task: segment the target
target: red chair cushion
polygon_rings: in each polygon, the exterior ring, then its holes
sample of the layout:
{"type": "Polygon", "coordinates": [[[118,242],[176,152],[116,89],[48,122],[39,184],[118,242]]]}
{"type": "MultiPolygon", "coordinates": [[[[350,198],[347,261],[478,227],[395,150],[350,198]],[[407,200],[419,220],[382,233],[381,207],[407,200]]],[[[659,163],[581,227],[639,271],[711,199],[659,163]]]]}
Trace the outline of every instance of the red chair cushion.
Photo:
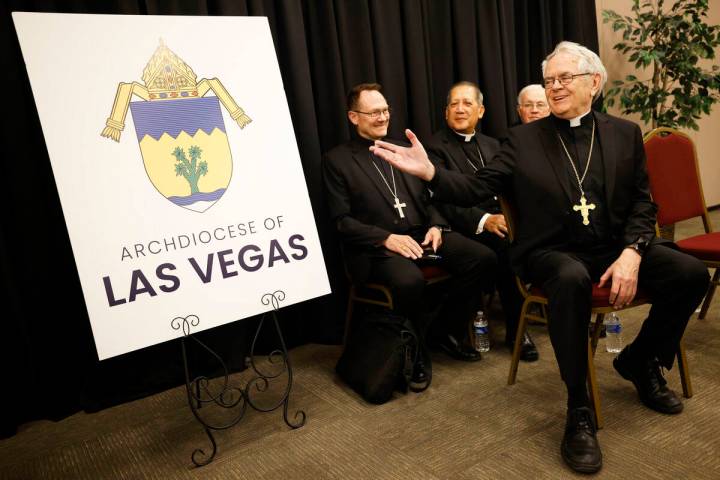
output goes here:
{"type": "MultiPolygon", "coordinates": [[[[593,284],[592,301],[592,308],[610,307],[609,298],[611,289],[609,284],[603,287],[598,287],[598,284],[593,284]]],[[[640,289],[639,288],[633,300],[633,304],[638,305],[649,302],[649,298],[645,292],[640,289]]]]}
{"type": "Polygon", "coordinates": [[[431,265],[424,265],[420,267],[425,281],[447,276],[450,274],[445,270],[439,266],[431,265]]]}
{"type": "Polygon", "coordinates": [[[676,243],[682,251],[695,257],[702,260],[709,260],[720,261],[720,232],[711,232],[713,233],[704,234],[677,241],[676,243]]]}
{"type": "MultiPolygon", "coordinates": [[[[592,292],[592,308],[602,308],[610,306],[609,299],[611,289],[609,285],[600,288],[597,283],[594,282],[592,292]]],[[[632,303],[637,304],[648,303],[649,299],[645,293],[639,289],[632,303]]],[[[546,296],[539,287],[531,287],[530,292],[532,295],[546,297],[546,296]]]]}

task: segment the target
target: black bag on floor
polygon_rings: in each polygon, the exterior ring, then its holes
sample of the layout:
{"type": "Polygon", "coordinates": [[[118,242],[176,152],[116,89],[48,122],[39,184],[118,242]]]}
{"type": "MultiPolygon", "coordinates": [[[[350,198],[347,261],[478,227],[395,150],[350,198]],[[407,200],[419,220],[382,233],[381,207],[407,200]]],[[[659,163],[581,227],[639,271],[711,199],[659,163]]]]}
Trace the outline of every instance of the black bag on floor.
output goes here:
{"type": "Polygon", "coordinates": [[[389,313],[371,312],[355,323],[349,334],[345,348],[336,367],[337,374],[352,388],[370,403],[381,404],[389,400],[396,389],[407,393],[414,364],[418,354],[419,341],[412,325],[407,318],[389,313]]]}

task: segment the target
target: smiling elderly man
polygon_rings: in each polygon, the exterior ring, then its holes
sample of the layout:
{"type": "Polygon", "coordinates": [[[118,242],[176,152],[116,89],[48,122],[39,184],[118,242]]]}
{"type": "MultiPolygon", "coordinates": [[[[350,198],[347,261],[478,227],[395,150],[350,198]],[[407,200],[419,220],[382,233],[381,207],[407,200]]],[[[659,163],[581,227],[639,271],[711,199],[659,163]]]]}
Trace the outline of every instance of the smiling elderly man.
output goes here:
{"type": "Polygon", "coordinates": [[[372,151],[398,168],[427,180],[438,199],[469,205],[501,193],[513,199],[518,212],[516,237],[510,253],[516,268],[549,296],[549,333],[568,396],[566,427],[561,446],[562,459],[574,470],[589,473],[601,469],[602,457],[586,388],[587,354],[587,326],[590,318],[592,282],[611,285],[610,302],[618,308],[632,302],[639,285],[651,299],[652,307],[637,336],[612,362],[620,375],[633,383],[643,404],[659,413],[674,414],[681,412],[684,404],[667,385],[659,367],[671,368],[689,318],[704,296],[710,278],[703,263],[676,250],[673,243],[655,238],[656,207],[650,197],[641,132],[636,124],[591,110],[592,101],[599,96],[608,75],[597,54],[575,43],[561,42],[543,63],[544,84],[552,116],[510,129],[507,143],[491,163],[472,178],[435,168],[412,132],[406,131],[413,147],[405,148],[377,141],[372,151]]]}

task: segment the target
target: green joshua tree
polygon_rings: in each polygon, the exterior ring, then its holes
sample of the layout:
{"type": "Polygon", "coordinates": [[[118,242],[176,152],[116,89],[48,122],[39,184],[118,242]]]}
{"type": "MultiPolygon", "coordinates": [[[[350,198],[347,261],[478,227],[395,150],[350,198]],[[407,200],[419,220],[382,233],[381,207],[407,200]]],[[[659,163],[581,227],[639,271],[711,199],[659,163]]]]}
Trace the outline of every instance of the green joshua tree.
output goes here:
{"type": "Polygon", "coordinates": [[[191,190],[191,194],[199,193],[198,182],[200,178],[208,173],[207,161],[198,161],[203,151],[197,146],[192,146],[189,148],[190,160],[187,159],[184,149],[177,146],[171,154],[176,158],[175,170],[176,176],[183,176],[189,183],[191,190]]]}

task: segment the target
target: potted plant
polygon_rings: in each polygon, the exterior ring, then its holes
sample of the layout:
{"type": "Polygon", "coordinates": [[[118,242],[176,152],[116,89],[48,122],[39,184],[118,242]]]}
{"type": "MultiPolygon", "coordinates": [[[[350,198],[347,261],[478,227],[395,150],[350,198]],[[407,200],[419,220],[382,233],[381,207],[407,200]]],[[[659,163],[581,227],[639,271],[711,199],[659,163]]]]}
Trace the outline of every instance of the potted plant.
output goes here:
{"type": "MultiPolygon", "coordinates": [[[[622,40],[612,48],[628,56],[628,61],[635,64],[636,74],[626,76],[624,80],[614,80],[606,95],[606,106],[613,106],[618,99],[622,114],[638,113],[644,122],[653,129],[661,126],[675,128],[687,128],[698,130],[697,120],[710,113],[712,107],[720,98],[720,66],[713,64],[707,69],[702,65],[715,58],[715,49],[720,43],[720,26],[706,24],[709,0],[675,0],[666,6],[665,0],[633,0],[632,16],[622,16],[612,10],[603,10],[603,23],[610,23],[614,31],[622,31],[622,40]]],[[[660,235],[672,240],[674,236],[674,224],[661,228],[660,235]]]]}
{"type": "Polygon", "coordinates": [[[614,31],[622,31],[623,39],[612,48],[627,56],[639,73],[627,76],[624,80],[614,80],[606,95],[606,106],[613,106],[617,98],[623,114],[640,113],[642,120],[654,128],[661,126],[699,130],[696,119],[710,113],[712,105],[720,99],[720,67],[713,65],[709,68],[703,68],[702,61],[715,59],[715,49],[720,43],[720,26],[706,24],[709,0],[676,0],[667,7],[665,0],[633,0],[632,16],[622,16],[611,10],[603,10],[603,22],[611,24],[614,31]]]}

